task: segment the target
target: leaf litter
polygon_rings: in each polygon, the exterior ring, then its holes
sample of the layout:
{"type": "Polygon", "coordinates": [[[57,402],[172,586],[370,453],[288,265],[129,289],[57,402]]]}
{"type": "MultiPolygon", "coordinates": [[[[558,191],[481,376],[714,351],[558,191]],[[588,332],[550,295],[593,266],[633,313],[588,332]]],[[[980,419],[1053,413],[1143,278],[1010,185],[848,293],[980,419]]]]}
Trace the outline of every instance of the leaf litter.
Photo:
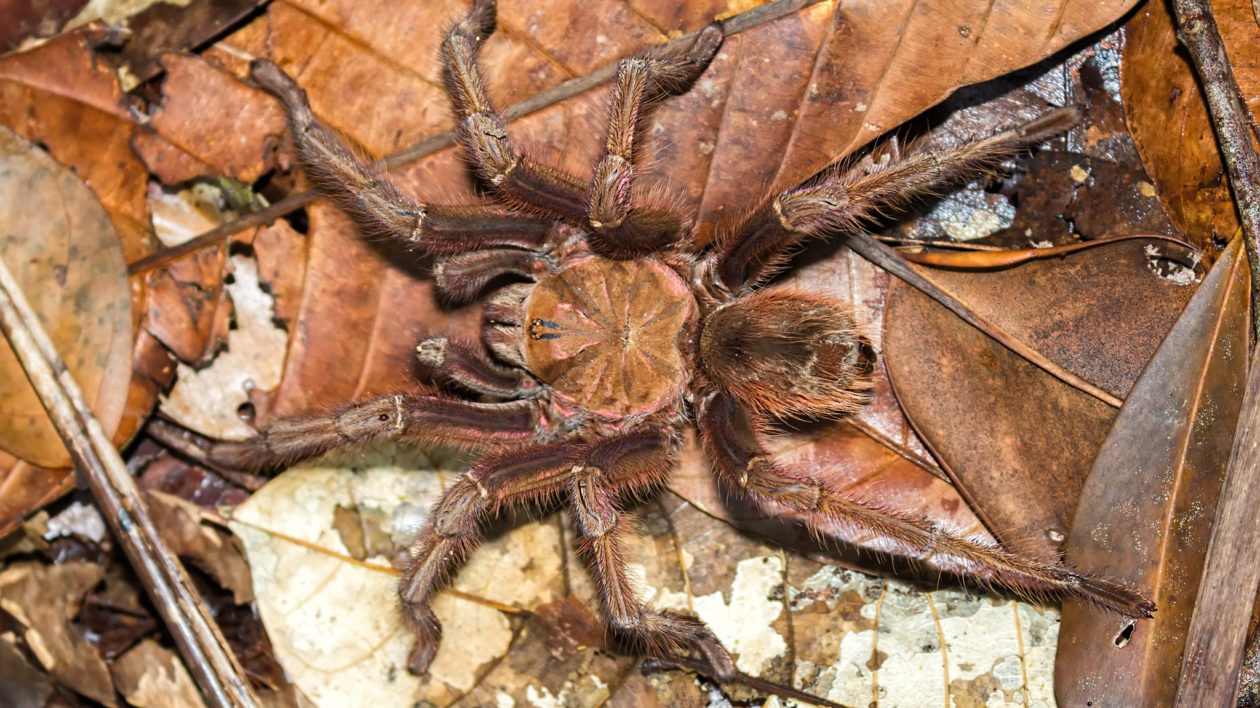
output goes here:
{"type": "MultiPolygon", "coordinates": [[[[669,586],[677,589],[663,590],[658,593],[668,599],[676,600],[679,595],[685,598],[693,594],[686,589],[694,584],[696,590],[699,594],[694,596],[691,601],[694,606],[696,599],[705,598],[710,599],[699,603],[706,608],[705,612],[710,614],[715,624],[719,624],[733,614],[731,607],[749,611],[749,617],[758,616],[765,618],[770,618],[770,607],[773,603],[764,596],[770,593],[777,592],[785,596],[791,594],[785,591],[786,584],[782,583],[775,585],[770,584],[769,579],[775,575],[764,566],[773,566],[776,561],[781,565],[780,574],[789,573],[801,563],[811,562],[769,547],[745,549],[753,554],[744,559],[727,559],[733,560],[733,564],[729,564],[719,573],[715,571],[715,574],[721,577],[721,582],[713,584],[712,578],[707,578],[701,570],[692,571],[675,571],[682,573],[682,581],[669,586]],[[741,587],[750,586],[736,599],[734,590],[730,588],[732,583],[738,583],[741,587]],[[751,559],[760,559],[761,566],[748,565],[744,562],[751,559]]],[[[957,701],[959,696],[968,695],[967,691],[980,691],[977,696],[981,695],[983,687],[1004,686],[1011,684],[1009,678],[1012,674],[1009,655],[1001,664],[1002,669],[995,668],[994,677],[982,673],[973,678],[968,675],[969,669],[961,666],[972,662],[962,662],[957,666],[949,681],[945,681],[942,675],[942,686],[951,686],[957,681],[963,681],[968,682],[965,688],[961,687],[953,689],[953,694],[957,701]],[[999,674],[1005,678],[1005,683],[997,678],[999,674]]],[[[782,663],[783,655],[795,651],[794,645],[785,639],[785,648],[781,653],[776,649],[777,645],[772,638],[761,643],[753,642],[749,643],[750,650],[755,645],[756,651],[750,651],[750,666],[755,665],[764,671],[773,673],[777,659],[782,663]]],[[[877,427],[867,427],[867,431],[874,430],[879,431],[876,435],[884,435],[882,439],[891,440],[896,439],[900,435],[900,446],[895,449],[908,451],[911,458],[915,457],[922,450],[921,446],[916,448],[912,433],[902,420],[900,424],[893,422],[891,426],[885,425],[882,429],[877,427]]],[[[577,684],[570,682],[534,690],[532,696],[527,691],[524,699],[531,702],[551,700],[564,694],[566,684],[572,690],[577,684]]],[[[491,678],[505,672],[504,668],[505,664],[501,662],[493,667],[483,678],[479,687],[492,682],[491,678]]],[[[947,600],[938,600],[930,599],[924,605],[930,614],[935,616],[940,608],[949,604],[947,600]]],[[[896,602],[891,600],[884,604],[878,603],[874,616],[882,618],[885,604],[889,607],[890,617],[895,615],[896,602]]],[[[887,692],[887,687],[879,688],[877,683],[877,688],[872,689],[867,698],[854,700],[858,703],[864,703],[870,700],[869,696],[873,696],[879,701],[880,690],[887,692]]],[[[785,622],[786,618],[782,616],[776,616],[767,620],[768,625],[776,632],[781,631],[775,628],[777,622],[780,626],[785,622]]],[[[745,635],[738,629],[729,628],[725,631],[735,642],[745,635]]],[[[637,686],[634,680],[623,675],[624,682],[620,684],[607,684],[611,686],[637,686]]],[[[564,535],[563,526],[557,521],[553,525],[559,538],[563,542],[564,535]]],[[[801,628],[797,625],[794,632],[785,632],[782,636],[787,637],[804,636],[801,632],[801,628]]],[[[940,637],[949,635],[944,629],[938,628],[936,632],[938,640],[937,645],[943,647],[947,645],[939,641],[940,637]]],[[[334,17],[327,21],[332,22],[332,26],[338,27],[345,22],[345,18],[334,17]]],[[[920,460],[917,466],[922,470],[930,472],[929,468],[934,467],[930,463],[920,460]]],[[[331,223],[335,224],[336,219],[334,215],[324,214],[325,224],[331,223]]],[[[569,576],[570,582],[576,584],[575,578],[582,574],[579,572],[561,574],[569,576]]],[[[948,660],[938,660],[937,662],[945,671],[949,665],[948,660]]],[[[871,654],[877,659],[882,650],[873,646],[871,654]]],[[[868,657],[865,663],[883,666],[881,662],[868,657]]],[[[1009,698],[1013,700],[1027,700],[1027,695],[1021,696],[1013,694],[1009,698]]],[[[366,553],[370,548],[379,548],[379,546],[373,546],[365,542],[362,550],[366,553]]],[[[877,677],[880,669],[867,666],[867,672],[873,672],[877,677]]],[[[1064,27],[1071,27],[1073,18],[1069,17],[1065,19],[1064,27]]],[[[297,407],[313,405],[310,399],[301,402],[297,407]]],[[[345,510],[353,507],[341,507],[343,521],[347,514],[345,510]]],[[[362,522],[363,515],[359,513],[361,527],[365,524],[370,527],[372,523],[362,522]]],[[[681,552],[673,555],[686,559],[687,553],[681,552]]],[[[408,298],[394,296],[393,301],[398,302],[408,298]]],[[[651,564],[645,564],[644,578],[649,578],[647,566],[651,564]]],[[[702,569],[706,566],[702,561],[694,567],[702,569]]],[[[589,691],[593,685],[588,681],[584,690],[589,691]]],[[[393,605],[392,598],[388,598],[387,604],[391,609],[393,605]]],[[[280,8],[277,12],[283,11],[283,3],[275,3],[280,8]]],[[[571,155],[579,154],[579,151],[564,151],[571,155]]],[[[879,584],[880,588],[884,588],[883,581],[871,581],[879,584]]],[[[582,57],[568,59],[579,63],[582,57]]],[[[512,698],[511,692],[503,691],[508,698],[512,698]]],[[[698,515],[702,519],[712,523],[711,519],[698,515]]],[[[695,561],[694,554],[692,560],[688,562],[688,568],[695,561]]],[[[521,638],[518,632],[518,640],[528,640],[528,637],[521,638]]],[[[960,35],[967,37],[960,26],[960,35]]],[[[942,693],[949,692],[950,688],[944,688],[942,693]]],[[[381,302],[389,302],[387,298],[382,298],[381,302]]],[[[335,240],[324,242],[338,244],[335,240]]],[[[918,591],[908,590],[909,595],[918,591]]],[[[405,23],[395,23],[394,26],[400,26],[405,23]]],[[[721,529],[725,529],[729,532],[724,526],[716,525],[721,529]]],[[[975,29],[967,25],[966,29],[970,30],[975,29]]],[[[407,336],[412,336],[415,332],[409,332],[407,336]]],[[[671,523],[676,520],[670,515],[671,523]]],[[[767,114],[772,120],[774,114],[767,114]]],[[[739,179],[732,183],[742,183],[739,179]]],[[[1052,612],[1043,616],[1053,616],[1052,612]]],[[[920,633],[926,637],[927,631],[920,633]]],[[[824,13],[815,13],[821,17],[824,13]]],[[[910,112],[918,112],[917,108],[910,112]]],[[[932,599],[936,595],[928,595],[932,599]]],[[[567,562],[562,568],[568,567],[567,562]]],[[[772,34],[767,31],[767,37],[772,34]]],[[[342,529],[346,528],[343,522],[342,529]]],[[[702,554],[701,561],[705,560],[702,554]]],[[[918,703],[909,703],[914,706],[918,703]]],[[[691,513],[696,513],[692,508],[691,513]]],[[[850,30],[846,26],[845,31],[850,30]]],[[[817,154],[825,154],[823,151],[817,154]]],[[[881,644],[885,644],[881,638],[881,644]]],[[[922,646],[930,646],[929,643],[922,646]]],[[[1019,663],[1023,665],[1022,659],[1019,663]]],[[[366,516],[371,517],[371,513],[366,516]]],[[[685,546],[680,546],[685,550],[685,546]]]]}
{"type": "MultiPolygon", "coordinates": [[[[638,661],[617,653],[595,660],[603,645],[577,647],[591,660],[565,671],[521,672],[515,665],[531,661],[530,642],[545,607],[573,592],[585,608],[594,607],[594,591],[565,539],[573,533],[556,513],[496,528],[434,606],[446,630],[429,676],[413,677],[405,669],[412,638],[397,612],[397,572],[391,564],[423,523],[431,499],[458,474],[458,458],[435,458],[385,445],[354,461],[354,467],[304,466],[284,473],[230,513],[230,524],[249,557],[261,616],[293,683],[318,705],[364,704],[410,706],[418,699],[440,705],[492,695],[500,705],[594,705],[615,699],[621,679],[638,661]],[[349,508],[360,518],[352,524],[389,541],[375,545],[375,555],[360,559],[362,534],[346,531],[349,508]]],[[[739,668],[748,674],[846,704],[917,706],[954,696],[960,706],[967,697],[989,705],[1052,705],[1050,669],[1058,627],[1056,611],[949,588],[927,592],[908,584],[820,563],[735,532],[672,494],[642,510],[641,533],[628,550],[646,602],[695,611],[737,656],[739,668]]],[[[768,699],[736,686],[728,687],[733,700],[768,699]]]]}

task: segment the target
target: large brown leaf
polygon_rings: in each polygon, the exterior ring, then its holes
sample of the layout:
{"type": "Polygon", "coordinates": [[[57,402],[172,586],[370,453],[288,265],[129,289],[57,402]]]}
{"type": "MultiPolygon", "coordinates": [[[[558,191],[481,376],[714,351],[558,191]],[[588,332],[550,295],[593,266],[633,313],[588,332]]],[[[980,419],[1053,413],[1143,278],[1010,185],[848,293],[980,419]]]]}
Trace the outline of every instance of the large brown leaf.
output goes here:
{"type": "Polygon", "coordinates": [[[1249,279],[1240,238],[1234,240],[1205,280],[1132,389],[1094,463],[1082,493],[1069,540],[1067,559],[1077,569],[1119,579],[1142,591],[1158,605],[1155,617],[1126,629],[1127,622],[1078,601],[1065,601],[1055,693],[1063,704],[1100,706],[1168,705],[1174,702],[1188,627],[1193,613],[1213,520],[1240,411],[1247,371],[1249,279]]]}
{"type": "MultiPolygon", "coordinates": [[[[149,213],[145,202],[146,172],[128,144],[135,123],[116,78],[94,59],[90,46],[96,33],[87,30],[62,36],[31,51],[0,58],[0,123],[46,150],[56,162],[73,170],[104,208],[115,234],[109,247],[129,261],[153,251],[149,213]]],[[[119,442],[129,438],[150,413],[160,387],[169,384],[170,358],[153,339],[143,335],[133,338],[134,321],[145,309],[148,293],[142,278],[126,279],[121,259],[114,255],[112,277],[123,286],[122,298],[130,298],[131,316],[124,316],[121,342],[134,349],[131,365],[109,372],[109,383],[125,394],[121,407],[103,416],[119,442]]],[[[7,533],[28,512],[68,489],[74,483],[67,469],[43,467],[5,454],[0,456],[0,534],[7,533]]],[[[66,250],[75,232],[47,233],[56,222],[44,220],[45,232],[38,229],[40,210],[32,199],[16,197],[32,185],[5,187],[6,203],[17,209],[30,233],[14,233],[12,237],[32,239],[25,245],[38,259],[67,266],[67,273],[80,268],[100,269],[109,267],[110,261],[94,257],[100,248],[66,250]]],[[[63,286],[55,276],[28,285],[28,296],[38,292],[52,294],[63,286]]],[[[97,325],[91,317],[77,317],[58,326],[89,332],[97,325]]],[[[44,464],[65,464],[46,456],[39,458],[44,464]]],[[[75,312],[86,315],[89,303],[75,312]]],[[[88,227],[86,221],[72,225],[88,227]]]]}
{"type": "MultiPolygon", "coordinates": [[[[124,262],[117,235],[104,209],[89,188],[69,170],[57,165],[47,153],[0,126],[0,193],[23,194],[25,198],[0,201],[0,253],[25,293],[104,429],[112,432],[121,417],[126,399],[131,358],[131,302],[124,262]]],[[[71,459],[8,343],[0,347],[0,407],[6,414],[0,426],[0,447],[29,462],[47,467],[67,466],[71,459]]]]}
{"type": "MultiPolygon", "coordinates": [[[[1167,3],[1151,2],[1128,22],[1123,64],[1122,94],[1126,118],[1144,164],[1172,221],[1196,243],[1205,249],[1210,242],[1221,246],[1237,232],[1239,223],[1214,133],[1195,73],[1177,38],[1167,3]]],[[[1254,70],[1260,45],[1260,29],[1250,0],[1231,0],[1213,3],[1213,10],[1237,80],[1253,117],[1260,102],[1260,75],[1254,70]]]]}
{"type": "MultiPolygon", "coordinates": [[[[969,325],[917,291],[900,285],[893,289],[885,330],[885,350],[895,390],[909,417],[993,531],[1006,544],[1049,558],[1060,555],[1086,474],[1116,412],[1112,407],[1055,379],[969,325]]],[[[1125,396],[1162,337],[1190,297],[1193,288],[1156,275],[1145,248],[1166,249],[1169,243],[1130,241],[1101,246],[1057,259],[1039,260],[1006,270],[982,273],[933,270],[928,275],[957,298],[1064,367],[1118,397],[1125,396]]]]}

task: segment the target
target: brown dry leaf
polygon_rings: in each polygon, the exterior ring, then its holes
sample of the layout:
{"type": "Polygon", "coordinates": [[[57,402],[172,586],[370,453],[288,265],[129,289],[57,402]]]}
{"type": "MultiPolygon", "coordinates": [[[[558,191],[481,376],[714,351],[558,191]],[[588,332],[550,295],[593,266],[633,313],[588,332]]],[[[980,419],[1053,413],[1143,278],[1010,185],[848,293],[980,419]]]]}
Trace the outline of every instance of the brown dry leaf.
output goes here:
{"type": "Polygon", "coordinates": [[[222,587],[230,591],[236,604],[246,604],[253,601],[249,570],[241,550],[233,541],[231,536],[222,530],[201,523],[198,506],[177,496],[157,491],[148,491],[146,501],[154,524],[172,552],[209,574],[222,587]]]}
{"type": "MultiPolygon", "coordinates": [[[[130,261],[154,250],[145,198],[146,170],[132,153],[129,143],[135,120],[115,77],[93,55],[90,45],[97,33],[86,30],[63,35],[33,50],[0,58],[0,122],[26,139],[38,144],[58,163],[69,168],[89,187],[106,211],[117,235],[109,248],[130,261]]],[[[123,386],[121,411],[102,416],[119,443],[129,438],[152,410],[159,388],[169,384],[170,358],[152,339],[142,334],[132,342],[133,319],[145,311],[147,290],[139,279],[127,280],[114,254],[115,277],[122,283],[119,297],[130,297],[131,316],[124,316],[125,346],[133,348],[133,362],[108,374],[108,386],[123,386]]],[[[11,531],[25,514],[59,495],[74,484],[67,470],[36,466],[4,454],[0,456],[0,499],[0,533],[11,531]]],[[[63,261],[68,268],[74,264],[64,249],[59,255],[37,240],[26,246],[47,263],[63,261]]],[[[22,220],[46,216],[48,212],[18,198],[5,201],[23,211],[22,220]]],[[[60,281],[55,277],[45,277],[27,295],[55,292],[48,284],[60,281]]],[[[101,325],[91,319],[74,324],[86,333],[101,325]]],[[[114,356],[109,343],[93,354],[114,356]]],[[[57,240],[71,236],[68,231],[53,235],[57,240]]]]}
{"type": "Polygon", "coordinates": [[[151,639],[145,639],[114,661],[111,670],[117,688],[131,706],[138,708],[195,708],[205,705],[197,688],[180,658],[171,650],[163,648],[151,639]]]}
{"type": "Polygon", "coordinates": [[[66,22],[81,10],[88,0],[54,0],[50,2],[9,2],[0,7],[0,52],[6,52],[17,49],[26,39],[39,37],[49,37],[61,31],[66,22]]]}
{"type": "MultiPolygon", "coordinates": [[[[1059,557],[1088,469],[1116,412],[1112,407],[1053,378],[974,329],[919,292],[898,284],[890,298],[884,345],[893,385],[908,415],[998,538],[1008,545],[1036,555],[1059,557]]],[[[1193,292],[1190,282],[1162,278],[1153,268],[1156,258],[1175,246],[1166,241],[1130,241],[1106,245],[1051,261],[1034,261],[1008,270],[980,273],[931,270],[929,276],[958,299],[1064,367],[1122,399],[1193,292]]]]}
{"type": "MultiPolygon", "coordinates": [[[[634,657],[602,649],[602,628],[590,611],[598,606],[593,585],[574,549],[566,514],[553,514],[525,523],[492,524],[489,537],[452,581],[458,595],[444,594],[434,603],[445,637],[428,678],[413,677],[405,669],[411,638],[400,619],[395,595],[397,578],[382,549],[404,547],[427,515],[431,502],[454,475],[417,453],[403,455],[384,445],[355,468],[299,467],[278,477],[232,513],[232,527],[249,554],[260,611],[281,662],[298,687],[318,705],[368,704],[408,706],[419,700],[441,705],[674,705],[694,684],[689,675],[667,672],[640,677],[634,657]],[[361,552],[375,545],[377,556],[361,552]]],[[[640,579],[645,602],[696,612],[736,656],[739,669],[765,680],[849,705],[876,702],[885,707],[948,703],[999,706],[1051,703],[1051,668],[1057,631],[1057,612],[951,589],[925,593],[908,585],[822,564],[741,534],[668,493],[639,511],[639,532],[626,550],[631,574],[640,579]]],[[[726,686],[732,700],[765,699],[744,686],[726,686]]]]}
{"type": "Polygon", "coordinates": [[[31,666],[12,640],[12,634],[0,635],[0,695],[3,695],[13,708],[43,708],[54,689],[53,685],[46,675],[31,666]]]}
{"type": "Polygon", "coordinates": [[[84,595],[104,578],[104,569],[96,564],[79,561],[73,561],[49,567],[39,563],[15,563],[0,572],[0,606],[22,626],[22,640],[48,673],[60,684],[68,687],[86,697],[109,706],[115,705],[114,689],[108,669],[96,650],[70,622],[81,606],[84,595]]]}
{"type": "Polygon", "coordinates": [[[1141,591],[1159,607],[1154,619],[1131,624],[1074,600],[1064,603],[1056,695],[1067,705],[1169,705],[1174,701],[1186,637],[1194,607],[1215,511],[1240,411],[1247,370],[1249,278],[1239,238],[1222,255],[1135,384],[1098,455],[1084,489],[1069,540],[1068,562],[1081,571],[1118,579],[1141,591]]]}
{"type": "MultiPolygon", "coordinates": [[[[1127,23],[1121,87],[1127,121],[1145,167],[1171,220],[1200,247],[1211,253],[1210,245],[1220,246],[1234,236],[1240,226],[1208,113],[1196,76],[1175,35],[1172,17],[1165,3],[1151,2],[1127,23]]],[[[1260,74],[1255,70],[1260,33],[1250,0],[1231,0],[1213,3],[1213,13],[1240,88],[1254,119],[1260,100],[1260,74]]]]}
{"type": "MultiPolygon", "coordinates": [[[[47,153],[0,125],[0,194],[23,194],[22,198],[0,201],[0,223],[4,224],[0,247],[6,266],[12,271],[104,430],[111,433],[117,426],[126,400],[131,362],[131,297],[118,235],[96,196],[72,171],[57,164],[47,153]]],[[[0,436],[0,447],[30,463],[47,467],[68,466],[70,457],[7,341],[0,349],[0,408],[6,412],[0,436]]]]}

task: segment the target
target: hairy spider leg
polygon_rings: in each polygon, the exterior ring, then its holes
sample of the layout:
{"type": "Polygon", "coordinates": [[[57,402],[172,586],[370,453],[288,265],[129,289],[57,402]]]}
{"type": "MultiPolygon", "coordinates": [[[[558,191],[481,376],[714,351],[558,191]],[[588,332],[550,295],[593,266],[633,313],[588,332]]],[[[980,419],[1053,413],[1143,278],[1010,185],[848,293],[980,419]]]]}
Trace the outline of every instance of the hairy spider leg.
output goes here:
{"type": "Polygon", "coordinates": [[[542,254],[533,251],[517,249],[499,249],[495,248],[471,252],[442,259],[435,264],[433,271],[435,288],[446,303],[452,305],[461,305],[469,303],[476,299],[492,281],[503,275],[511,274],[535,279],[547,271],[547,260],[542,254]]]}
{"type": "Polygon", "coordinates": [[[538,395],[541,391],[537,381],[522,369],[503,367],[492,361],[481,352],[479,347],[441,337],[434,337],[423,340],[417,347],[417,356],[421,364],[433,371],[442,378],[471,392],[503,400],[513,400],[538,395]]]}
{"type": "Polygon", "coordinates": [[[481,525],[502,508],[526,503],[544,503],[560,496],[566,490],[572,467],[581,456],[584,446],[572,443],[555,443],[544,445],[521,446],[489,455],[459,477],[436,504],[418,538],[409,549],[410,562],[398,586],[405,619],[418,637],[409,661],[409,669],[419,676],[427,671],[441,638],[441,626],[431,608],[431,598],[446,585],[453,572],[462,564],[481,538],[481,525]]]}
{"type": "Polygon", "coordinates": [[[688,47],[660,47],[620,62],[613,92],[605,151],[596,167],[590,190],[589,218],[589,241],[596,252],[611,258],[627,259],[648,254],[676,243],[684,234],[684,217],[669,208],[640,204],[632,193],[637,152],[648,115],[666,97],[685,93],[708,66],[724,37],[720,24],[704,28],[688,47]]]}
{"type": "Polygon", "coordinates": [[[274,63],[264,58],[251,62],[250,75],[254,82],[280,100],[284,107],[299,157],[319,190],[348,212],[368,235],[385,239],[427,255],[456,254],[489,247],[541,248],[552,222],[509,211],[505,207],[480,205],[464,206],[422,205],[407,197],[385,178],[383,167],[367,157],[364,150],[317,120],[304,91],[274,63]]]}
{"type": "Polygon", "coordinates": [[[465,448],[483,448],[526,443],[535,437],[538,423],[536,404],[527,400],[498,403],[476,403],[440,395],[395,394],[353,404],[331,414],[309,417],[278,419],[252,438],[241,441],[224,441],[213,443],[207,453],[211,462],[233,469],[257,471],[281,469],[300,461],[321,455],[334,449],[354,449],[376,440],[389,439],[450,445],[465,448]]]}
{"type": "Polygon", "coordinates": [[[719,679],[731,679],[738,674],[729,654],[705,624],[694,616],[677,611],[649,608],[638,598],[628,572],[623,551],[623,539],[630,529],[621,507],[622,499],[644,495],[662,486],[672,465],[667,438],[659,432],[642,432],[604,441],[591,448],[574,470],[570,480],[571,511],[582,540],[578,550],[589,564],[597,584],[607,626],[640,650],[662,656],[676,655],[686,650],[698,650],[710,664],[719,679]]]}
{"type": "Polygon", "coordinates": [[[494,0],[476,0],[468,16],[453,26],[442,46],[443,73],[458,121],[459,133],[476,171],[495,191],[497,195],[520,208],[581,226],[585,221],[587,198],[586,188],[582,181],[557,169],[543,165],[517,150],[508,137],[504,119],[495,111],[488,97],[478,60],[481,44],[494,32],[496,11],[494,0]]]}
{"type": "Polygon", "coordinates": [[[838,161],[801,185],[776,195],[750,213],[740,226],[720,240],[711,256],[715,261],[715,274],[735,295],[752,291],[780,269],[795,246],[808,239],[859,231],[864,223],[892,209],[900,208],[916,197],[937,192],[949,185],[982,176],[1021,150],[1068,129],[1078,118],[1074,108],[1054,110],[1024,125],[973,142],[943,150],[910,152],[900,155],[889,153],[887,161],[855,165],[847,161],[838,161]]]}
{"type": "Polygon", "coordinates": [[[757,438],[756,423],[735,399],[721,392],[708,395],[701,403],[698,418],[699,428],[720,480],[768,513],[795,518],[816,534],[832,536],[842,529],[864,532],[896,544],[905,554],[942,571],[973,577],[992,586],[1008,589],[1023,597],[1038,600],[1048,597],[1076,596],[1122,616],[1149,619],[1155,605],[1128,587],[1110,580],[1081,575],[1061,563],[1017,555],[997,547],[978,543],[896,510],[852,498],[811,474],[776,464],[757,438]]]}

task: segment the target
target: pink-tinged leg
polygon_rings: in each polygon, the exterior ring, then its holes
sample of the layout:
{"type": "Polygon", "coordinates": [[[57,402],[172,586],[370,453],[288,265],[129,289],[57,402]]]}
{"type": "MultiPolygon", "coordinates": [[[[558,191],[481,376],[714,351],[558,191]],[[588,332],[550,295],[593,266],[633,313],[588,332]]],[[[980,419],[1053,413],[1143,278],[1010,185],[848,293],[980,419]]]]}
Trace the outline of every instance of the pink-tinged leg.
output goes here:
{"type": "Polygon", "coordinates": [[[252,438],[242,441],[215,442],[208,451],[208,458],[215,464],[236,470],[274,470],[338,449],[353,450],[375,440],[395,438],[402,441],[479,448],[528,443],[535,437],[537,405],[530,401],[515,401],[503,403],[476,403],[438,395],[395,394],[354,404],[328,415],[276,420],[252,438]]]}
{"type": "Polygon", "coordinates": [[[646,607],[637,597],[627,571],[623,550],[623,538],[631,530],[619,506],[629,496],[637,496],[662,485],[672,464],[667,439],[662,433],[648,432],[607,440],[592,447],[574,470],[570,483],[571,506],[576,526],[582,538],[580,550],[590,565],[598,587],[607,624],[615,634],[647,653],[668,656],[695,649],[709,662],[718,678],[730,679],[738,673],[730,656],[713,634],[698,618],[681,612],[646,607]]]}
{"type": "Polygon", "coordinates": [[[479,541],[483,522],[503,508],[520,504],[546,502],[559,496],[567,488],[571,467],[581,456],[584,446],[579,444],[560,443],[540,446],[524,446],[498,452],[481,460],[450,487],[433,509],[417,540],[409,549],[410,563],[401,580],[399,590],[404,615],[417,640],[409,662],[410,671],[418,675],[427,672],[441,638],[441,626],[431,608],[432,597],[446,585],[452,575],[479,541]]]}
{"type": "Polygon", "coordinates": [[[390,240],[427,255],[456,254],[483,248],[509,246],[540,249],[551,226],[551,221],[515,213],[498,206],[448,206],[419,204],[403,194],[386,179],[384,169],[366,155],[364,150],[318,121],[313,114],[305,92],[275,64],[260,58],[251,65],[251,78],[262,88],[277,97],[284,106],[299,156],[320,191],[350,213],[367,235],[390,240]]]}
{"type": "Polygon", "coordinates": [[[977,543],[943,530],[926,521],[869,502],[852,499],[810,473],[777,465],[758,440],[753,420],[738,402],[723,393],[714,393],[701,400],[698,422],[708,455],[722,483],[743,494],[768,513],[796,519],[815,532],[832,536],[843,530],[873,535],[896,547],[902,554],[939,570],[972,578],[1034,600],[1049,597],[1076,596],[1125,617],[1149,618],[1155,606],[1132,589],[1108,579],[1085,576],[1060,563],[1013,554],[1001,548],[977,543]]]}
{"type": "Polygon", "coordinates": [[[558,170],[540,164],[517,150],[508,137],[505,122],[490,103],[478,62],[479,46],[494,32],[496,10],[494,0],[476,0],[468,16],[452,28],[442,47],[445,82],[456,113],[461,138],[478,173],[500,196],[518,207],[578,225],[584,224],[587,198],[585,185],[579,180],[558,170]]]}
{"type": "Polygon", "coordinates": [[[434,280],[436,289],[446,303],[453,305],[466,304],[475,300],[494,279],[509,274],[533,279],[547,273],[547,261],[537,252],[518,249],[485,249],[443,259],[434,265],[434,280]]]}
{"type": "Polygon", "coordinates": [[[1068,129],[1078,118],[1074,109],[1061,109],[1047,114],[1025,125],[953,148],[893,155],[886,162],[854,165],[839,161],[815,177],[778,195],[752,212],[742,225],[720,240],[711,257],[715,259],[715,274],[733,293],[747,292],[773,275],[796,247],[805,240],[858,231],[872,218],[904,207],[921,196],[939,192],[944,187],[983,176],[998,167],[1002,161],[1028,147],[1068,129]]]}
{"type": "Polygon", "coordinates": [[[666,207],[638,204],[632,192],[637,148],[647,118],[653,107],[666,97],[686,92],[705,69],[721,44],[724,35],[719,25],[711,25],[700,32],[692,44],[685,48],[659,48],[621,62],[613,94],[605,152],[597,166],[591,187],[588,218],[591,229],[589,237],[592,247],[603,255],[615,258],[633,258],[670,246],[684,237],[685,218],[666,207]]]}
{"type": "Polygon", "coordinates": [[[530,397],[540,391],[537,381],[522,369],[504,367],[492,362],[473,345],[457,342],[444,337],[434,337],[422,341],[417,348],[418,358],[422,364],[443,378],[469,391],[506,400],[530,397]]]}

